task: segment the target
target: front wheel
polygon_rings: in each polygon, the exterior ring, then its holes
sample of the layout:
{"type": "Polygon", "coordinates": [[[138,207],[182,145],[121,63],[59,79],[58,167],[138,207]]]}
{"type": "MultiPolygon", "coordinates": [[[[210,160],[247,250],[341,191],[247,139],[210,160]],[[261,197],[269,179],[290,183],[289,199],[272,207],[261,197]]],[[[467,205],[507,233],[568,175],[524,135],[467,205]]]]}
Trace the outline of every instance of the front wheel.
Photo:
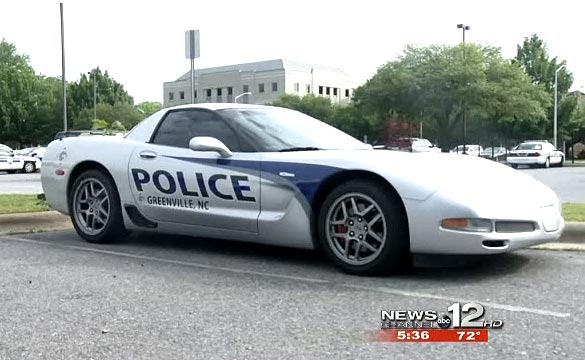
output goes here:
{"type": "Polygon", "coordinates": [[[88,170],[80,175],[74,182],[69,194],[70,216],[75,229],[78,234],[87,241],[93,243],[108,243],[116,240],[124,234],[124,229],[119,196],[115,185],[111,179],[99,170],[88,170]]]}
{"type": "Polygon", "coordinates": [[[407,218],[403,211],[398,198],[389,192],[387,188],[374,181],[353,180],[342,184],[333,190],[326,198],[319,212],[318,225],[320,244],[330,260],[347,273],[362,275],[384,274],[405,269],[410,263],[409,241],[407,226],[407,218]]]}

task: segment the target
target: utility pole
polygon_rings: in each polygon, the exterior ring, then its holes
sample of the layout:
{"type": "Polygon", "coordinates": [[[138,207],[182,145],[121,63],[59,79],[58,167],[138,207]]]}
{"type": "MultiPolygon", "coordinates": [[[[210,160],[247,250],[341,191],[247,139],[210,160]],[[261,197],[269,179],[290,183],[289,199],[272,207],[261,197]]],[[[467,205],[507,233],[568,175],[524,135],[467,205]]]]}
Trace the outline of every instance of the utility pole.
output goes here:
{"type": "MultiPolygon", "coordinates": [[[[466,105],[464,100],[463,103],[462,113],[463,131],[463,154],[466,154],[466,124],[465,111],[466,105]]],[[[470,30],[470,26],[468,26],[463,24],[459,24],[458,23],[457,28],[462,29],[463,41],[463,59],[464,65],[465,67],[466,59],[465,36],[465,34],[466,30],[470,30]]],[[[465,77],[465,85],[467,88],[467,77],[465,77]]]]}
{"type": "Polygon", "coordinates": [[[63,7],[63,3],[60,3],[60,8],[61,30],[61,39],[62,61],[62,86],[63,108],[63,127],[64,131],[67,131],[67,104],[66,87],[65,64],[65,56],[64,33],[64,24],[63,7]]]}

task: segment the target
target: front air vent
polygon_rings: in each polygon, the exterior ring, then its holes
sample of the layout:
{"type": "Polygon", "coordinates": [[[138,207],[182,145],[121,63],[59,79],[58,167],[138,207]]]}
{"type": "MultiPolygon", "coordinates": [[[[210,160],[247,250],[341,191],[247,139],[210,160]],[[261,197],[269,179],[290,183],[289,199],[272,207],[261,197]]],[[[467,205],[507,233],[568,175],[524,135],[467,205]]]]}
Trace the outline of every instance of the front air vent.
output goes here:
{"type": "Polygon", "coordinates": [[[501,233],[515,233],[532,232],[536,230],[536,225],[534,222],[522,221],[496,221],[495,226],[496,232],[501,233]]]}
{"type": "Polygon", "coordinates": [[[498,249],[507,248],[508,246],[509,241],[507,240],[484,240],[482,243],[483,246],[487,248],[491,248],[498,249]]]}

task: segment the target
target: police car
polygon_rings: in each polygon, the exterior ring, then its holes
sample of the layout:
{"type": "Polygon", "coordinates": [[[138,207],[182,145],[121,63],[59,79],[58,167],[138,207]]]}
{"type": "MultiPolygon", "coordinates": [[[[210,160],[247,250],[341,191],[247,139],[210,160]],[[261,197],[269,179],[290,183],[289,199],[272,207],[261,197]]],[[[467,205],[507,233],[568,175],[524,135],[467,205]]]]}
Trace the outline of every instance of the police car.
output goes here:
{"type": "Polygon", "coordinates": [[[16,155],[13,149],[5,145],[0,144],[0,172],[2,171],[7,172],[12,174],[17,172],[34,173],[37,169],[41,168],[41,160],[31,156],[20,155],[16,155]]]}
{"type": "Polygon", "coordinates": [[[124,137],[100,136],[63,138],[50,143],[43,158],[42,185],[48,202],[54,209],[69,215],[79,236],[90,242],[103,243],[118,240],[128,229],[188,235],[205,238],[237,240],[308,249],[322,249],[332,262],[347,272],[355,274],[381,274],[407,267],[412,253],[467,254],[495,254],[559,239],[564,228],[560,202],[553,191],[531,177],[501,164],[476,157],[462,157],[455,154],[414,154],[396,151],[378,151],[333,127],[297,111],[270,106],[229,104],[196,104],[164,109],[142,121],[124,137]],[[469,183],[467,174],[474,174],[474,181],[469,183]]]}

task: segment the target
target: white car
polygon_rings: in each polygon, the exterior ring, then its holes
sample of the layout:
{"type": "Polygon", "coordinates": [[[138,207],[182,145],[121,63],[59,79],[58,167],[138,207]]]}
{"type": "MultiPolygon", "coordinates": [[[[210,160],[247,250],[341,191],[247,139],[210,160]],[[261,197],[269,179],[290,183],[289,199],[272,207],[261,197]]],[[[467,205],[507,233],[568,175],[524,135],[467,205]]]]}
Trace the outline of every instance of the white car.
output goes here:
{"type": "Polygon", "coordinates": [[[545,168],[549,168],[551,166],[556,166],[563,167],[565,156],[562,151],[555,149],[554,145],[547,141],[539,140],[537,141],[527,141],[520,144],[511,150],[507,157],[507,161],[513,168],[517,168],[520,165],[537,166],[545,168]]]}
{"type": "Polygon", "coordinates": [[[379,151],[329,125],[296,111],[275,107],[256,105],[207,103],[181,106],[163,109],[142,121],[124,137],[106,136],[72,137],[50,142],[44,157],[41,178],[46,199],[52,208],[69,215],[79,236],[89,242],[102,243],[118,240],[128,229],[220,239],[228,239],[308,249],[322,249],[332,262],[345,271],[355,274],[386,273],[408,265],[411,253],[455,254],[495,254],[557,240],[565,230],[560,201],[553,191],[530,176],[489,160],[450,154],[431,156],[394,151],[379,151]],[[475,174],[473,181],[469,181],[469,173],[475,174]]]}
{"type": "Polygon", "coordinates": [[[441,153],[442,149],[433,144],[429,140],[422,138],[415,138],[403,137],[401,138],[397,138],[387,142],[385,145],[377,145],[376,148],[379,149],[384,149],[402,151],[412,152],[417,153],[441,153]]]}
{"type": "Polygon", "coordinates": [[[41,168],[41,161],[35,157],[20,155],[15,155],[14,151],[9,147],[5,145],[0,145],[0,171],[4,171],[10,173],[22,172],[29,173],[34,173],[36,170],[41,168]]]}
{"type": "MultiPolygon", "coordinates": [[[[478,158],[483,150],[483,148],[479,145],[465,145],[465,152],[467,155],[474,156],[478,156],[478,158]]],[[[451,153],[463,154],[463,145],[460,145],[450,150],[450,154],[451,153]]]]}

